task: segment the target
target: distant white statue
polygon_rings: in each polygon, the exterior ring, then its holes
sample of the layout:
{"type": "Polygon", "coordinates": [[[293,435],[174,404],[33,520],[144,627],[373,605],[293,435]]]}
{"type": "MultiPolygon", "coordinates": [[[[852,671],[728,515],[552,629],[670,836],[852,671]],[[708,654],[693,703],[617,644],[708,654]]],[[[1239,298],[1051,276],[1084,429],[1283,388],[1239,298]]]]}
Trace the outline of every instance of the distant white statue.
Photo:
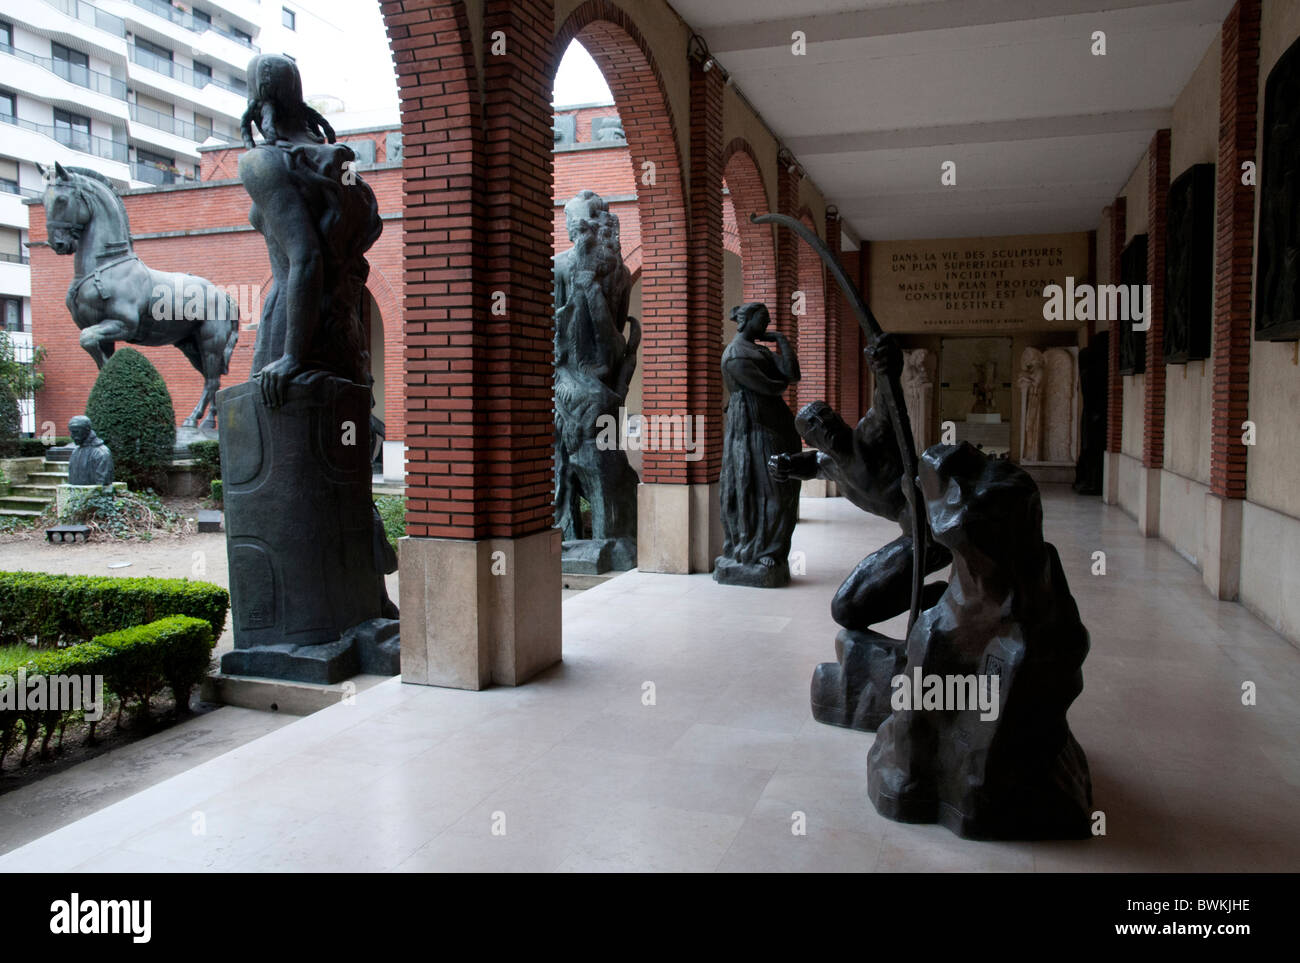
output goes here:
{"type": "Polygon", "coordinates": [[[1030,347],[1022,353],[1020,373],[1018,379],[1021,397],[1021,462],[1063,465],[1076,463],[1079,452],[1079,426],[1081,402],[1078,368],[1078,349],[1058,347],[1041,350],[1030,347]]]}
{"type": "Polygon", "coordinates": [[[1021,394],[1021,435],[1020,458],[1022,462],[1040,462],[1042,443],[1042,411],[1043,383],[1045,376],[1045,362],[1043,352],[1031,347],[1022,352],[1021,367],[1017,381],[1021,394]]]}
{"type": "Polygon", "coordinates": [[[901,377],[905,403],[917,452],[922,452],[929,446],[932,417],[933,379],[931,369],[931,354],[925,349],[904,350],[904,365],[901,377]]]}
{"type": "Polygon", "coordinates": [[[1078,460],[1081,400],[1078,370],[1078,347],[1056,347],[1044,352],[1047,388],[1043,396],[1041,429],[1042,437],[1042,458],[1047,462],[1073,464],[1078,460]]]}

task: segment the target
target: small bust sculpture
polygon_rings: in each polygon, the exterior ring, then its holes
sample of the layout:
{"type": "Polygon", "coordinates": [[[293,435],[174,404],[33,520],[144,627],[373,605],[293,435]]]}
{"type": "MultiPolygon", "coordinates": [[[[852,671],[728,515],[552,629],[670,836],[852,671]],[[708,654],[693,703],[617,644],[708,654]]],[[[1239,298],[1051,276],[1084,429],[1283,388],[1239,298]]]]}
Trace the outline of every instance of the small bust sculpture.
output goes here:
{"type": "Polygon", "coordinates": [[[110,487],[114,479],[114,464],[110,450],[96,434],[88,417],[80,414],[69,421],[69,433],[76,446],[69,460],[69,485],[94,485],[110,487]]]}

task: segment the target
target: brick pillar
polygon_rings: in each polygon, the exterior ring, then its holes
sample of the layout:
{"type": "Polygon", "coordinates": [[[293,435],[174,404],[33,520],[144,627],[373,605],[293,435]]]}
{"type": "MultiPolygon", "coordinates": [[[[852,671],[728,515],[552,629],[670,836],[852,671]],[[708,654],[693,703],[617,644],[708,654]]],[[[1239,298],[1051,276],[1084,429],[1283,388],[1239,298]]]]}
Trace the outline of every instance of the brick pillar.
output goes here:
{"type": "MultiPolygon", "coordinates": [[[[862,372],[861,329],[849,306],[837,292],[840,323],[840,336],[838,340],[840,396],[836,408],[848,424],[855,425],[864,413],[861,409],[860,400],[862,372]]],[[[864,258],[866,241],[860,250],[840,252],[840,262],[849,278],[857,283],[862,272],[861,263],[864,258]]],[[[859,288],[865,293],[865,288],[859,283],[859,288]]]]}
{"type": "Polygon", "coordinates": [[[488,0],[480,35],[474,36],[462,3],[389,0],[382,5],[397,66],[404,132],[404,182],[407,471],[407,537],[400,542],[403,681],[477,689],[494,682],[515,685],[560,659],[560,533],[552,527],[551,104],[552,0],[488,0]],[[507,54],[492,56],[483,40],[498,29],[506,36],[507,54]],[[473,48],[482,44],[483,84],[479,82],[473,48]],[[503,303],[505,315],[493,314],[493,305],[503,303]]]}
{"type": "MultiPolygon", "coordinates": [[[[824,271],[824,310],[826,333],[826,357],[825,364],[827,401],[839,410],[841,404],[840,367],[842,296],[838,286],[828,271],[824,271]]],[[[838,263],[841,259],[841,222],[837,212],[827,212],[825,230],[826,243],[838,263]]]]}
{"type": "Polygon", "coordinates": [[[1168,194],[1170,133],[1167,128],[1156,132],[1148,148],[1148,215],[1147,282],[1150,286],[1149,327],[1146,333],[1146,368],[1144,380],[1143,415],[1143,466],[1139,482],[1136,514],[1139,527],[1146,537],[1159,536],[1161,479],[1163,463],[1166,387],[1166,368],[1163,356],[1164,286],[1168,194]]]}
{"type": "Polygon", "coordinates": [[[1151,287],[1150,324],[1146,339],[1146,367],[1144,409],[1143,463],[1147,469],[1160,469],[1163,465],[1165,397],[1165,363],[1163,357],[1164,285],[1167,232],[1167,204],[1170,175],[1169,170],[1170,130],[1162,129],[1155,134],[1148,150],[1148,237],[1147,282],[1151,287]]]}
{"type": "MultiPolygon", "coordinates": [[[[777,277],[775,310],[771,312],[775,328],[784,334],[797,351],[799,346],[799,319],[792,314],[792,296],[799,286],[799,246],[802,242],[792,231],[778,227],[776,236],[777,277]]],[[[799,184],[803,176],[791,161],[778,159],[777,176],[777,212],[797,218],[799,184]]],[[[793,409],[798,403],[799,388],[796,384],[787,393],[787,401],[793,409]]]]}
{"type": "MultiPolygon", "coordinates": [[[[1118,473],[1122,447],[1123,413],[1123,379],[1119,372],[1120,342],[1124,325],[1112,318],[1108,323],[1107,441],[1104,456],[1103,499],[1106,504],[1118,504],[1118,473]]],[[[1122,254],[1127,231],[1126,198],[1120,196],[1104,213],[1109,238],[1108,253],[1108,283],[1120,284],[1122,254]]]]}
{"type": "Polygon", "coordinates": [[[690,60],[691,97],[689,195],[689,277],[686,369],[688,405],[686,412],[694,426],[701,415],[705,437],[694,439],[698,447],[688,460],[686,478],[690,491],[688,571],[709,572],[723,547],[718,488],[722,448],[722,383],[720,365],[722,352],[724,252],[722,236],[722,187],[724,167],[722,127],[724,80],[721,70],[703,70],[701,62],[690,60]]]}
{"type": "Polygon", "coordinates": [[[1239,584],[1242,501],[1246,495],[1247,450],[1241,441],[1242,423],[1247,420],[1252,313],[1255,187],[1242,184],[1242,163],[1256,158],[1260,26],[1261,0],[1239,0],[1224,22],[1221,35],[1220,108],[1217,178],[1215,281],[1210,492],[1207,496],[1202,568],[1205,584],[1218,599],[1236,599],[1239,584]]]}

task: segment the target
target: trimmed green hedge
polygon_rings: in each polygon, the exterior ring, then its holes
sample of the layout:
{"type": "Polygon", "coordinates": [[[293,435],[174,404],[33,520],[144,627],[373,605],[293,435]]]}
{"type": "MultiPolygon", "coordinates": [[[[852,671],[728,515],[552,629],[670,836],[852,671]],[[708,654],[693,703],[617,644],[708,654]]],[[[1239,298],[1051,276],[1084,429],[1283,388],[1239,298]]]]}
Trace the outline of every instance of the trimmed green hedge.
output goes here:
{"type": "Polygon", "coordinates": [[[176,432],[174,410],[165,381],[144,355],[130,347],[119,347],[102,368],[87,399],[85,412],[97,434],[109,448],[114,460],[116,480],[127,482],[132,489],[158,487],[167,466],[171,463],[176,432]]]}
{"type": "Polygon", "coordinates": [[[223,631],[229,607],[229,594],[225,589],[210,583],[180,579],[56,575],[30,572],[0,572],[0,645],[32,642],[43,648],[88,641],[102,633],[115,631],[123,626],[139,626],[170,615],[183,615],[205,620],[215,639],[223,631]]]}
{"type": "MultiPolygon", "coordinates": [[[[150,698],[165,686],[172,690],[178,712],[188,712],[190,693],[208,671],[216,638],[208,621],[186,616],[170,616],[151,623],[101,635],[88,642],[38,653],[24,667],[28,683],[38,676],[102,676],[104,693],[118,697],[118,715],[132,699],[147,714],[150,698]]],[[[37,738],[41,737],[41,756],[47,755],[51,736],[60,733],[81,708],[17,708],[15,699],[12,708],[0,707],[0,765],[20,733],[25,738],[24,761],[37,738]]],[[[16,677],[0,677],[0,688],[16,684],[16,677]]],[[[94,736],[96,721],[90,723],[90,739],[94,736]]]]}

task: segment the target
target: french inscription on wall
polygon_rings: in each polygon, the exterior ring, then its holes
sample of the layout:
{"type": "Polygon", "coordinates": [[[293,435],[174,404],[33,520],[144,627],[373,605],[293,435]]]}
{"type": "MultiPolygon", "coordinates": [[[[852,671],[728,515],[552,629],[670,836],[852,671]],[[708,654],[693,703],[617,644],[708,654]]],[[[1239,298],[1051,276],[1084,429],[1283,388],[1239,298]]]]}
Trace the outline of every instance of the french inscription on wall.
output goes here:
{"type": "Polygon", "coordinates": [[[1065,285],[1068,276],[1077,284],[1088,282],[1089,244],[1087,232],[1065,234],[870,242],[868,257],[870,303],[882,326],[888,331],[913,332],[983,333],[1043,329],[1076,329],[1081,322],[1073,320],[1045,321],[1043,289],[1050,284],[1065,285]]]}

